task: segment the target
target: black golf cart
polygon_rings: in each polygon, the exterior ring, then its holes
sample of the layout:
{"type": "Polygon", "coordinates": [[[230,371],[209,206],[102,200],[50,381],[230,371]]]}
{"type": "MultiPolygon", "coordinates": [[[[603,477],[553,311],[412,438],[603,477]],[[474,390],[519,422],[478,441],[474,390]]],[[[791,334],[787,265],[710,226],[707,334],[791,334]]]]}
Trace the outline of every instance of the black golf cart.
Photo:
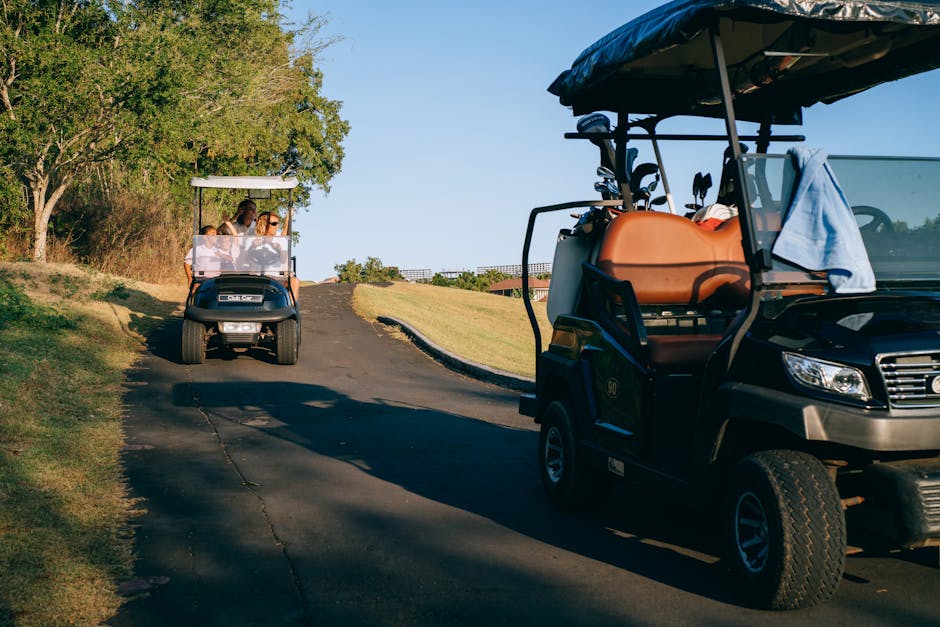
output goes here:
{"type": "Polygon", "coordinates": [[[181,352],[183,362],[189,364],[204,363],[207,348],[244,349],[255,346],[273,350],[278,364],[295,364],[298,360],[301,331],[290,226],[293,199],[292,190],[299,184],[296,178],[250,176],[212,176],[190,180],[194,191],[194,235],[191,261],[192,277],[183,321],[181,352]],[[235,203],[246,197],[258,205],[258,212],[286,207],[284,235],[262,236],[250,232],[246,234],[200,235],[200,230],[210,214],[216,218],[208,223],[218,225],[231,215],[235,203]],[[205,190],[217,190],[221,195],[210,208],[205,190]],[[263,206],[265,202],[272,204],[270,208],[263,206]]]}
{"type": "Polygon", "coordinates": [[[524,299],[536,339],[536,393],[521,397],[520,410],[541,425],[538,459],[543,487],[556,506],[569,509],[596,497],[609,477],[619,478],[721,514],[725,562],[755,605],[776,610],[809,607],[832,596],[842,576],[848,547],[846,526],[876,532],[903,549],[940,545],[940,159],[834,156],[800,147],[803,136],[774,134],[774,125],[801,124],[803,107],[833,102],[876,85],[940,66],[940,4],[933,2],[768,2],[760,0],[686,0],[665,5],[619,28],[586,49],[548,89],[582,118],[572,138],[589,140],[601,148],[601,199],[536,208],[531,212],[522,256],[525,274],[535,222],[544,212],[581,210],[576,224],[558,235],[547,311],[554,333],[545,352],[531,303],[524,299]],[[715,204],[704,203],[710,176],[696,175],[691,212],[675,207],[658,146],[665,141],[721,141],[727,145],[715,204]],[[659,135],[656,125],[673,115],[724,119],[724,135],[659,135]],[[651,150],[657,163],[634,164],[638,145],[651,150]],[[738,135],[738,121],[757,123],[755,135],[738,135]],[[614,129],[601,110],[617,115],[614,129]],[[786,145],[772,155],[770,143],[786,145]],[[666,195],[653,197],[661,182],[666,195]]]}

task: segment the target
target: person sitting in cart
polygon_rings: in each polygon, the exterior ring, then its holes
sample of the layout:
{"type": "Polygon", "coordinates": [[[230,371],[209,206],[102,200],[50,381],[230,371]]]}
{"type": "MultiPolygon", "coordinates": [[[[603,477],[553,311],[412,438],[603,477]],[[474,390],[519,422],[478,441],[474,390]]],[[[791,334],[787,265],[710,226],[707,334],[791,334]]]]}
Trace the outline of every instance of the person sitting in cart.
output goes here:
{"type": "MultiPolygon", "coordinates": [[[[277,213],[270,212],[263,212],[258,217],[256,228],[256,234],[266,239],[261,240],[255,239],[246,252],[247,257],[256,261],[262,261],[262,269],[267,275],[280,276],[287,265],[288,261],[286,257],[287,251],[282,248],[281,243],[273,238],[280,236],[289,236],[290,230],[290,219],[284,220],[283,228],[278,229],[283,223],[277,213]]],[[[296,276],[290,276],[288,287],[295,299],[298,293],[299,283],[296,276]]]]}
{"type": "Polygon", "coordinates": [[[255,219],[257,211],[255,202],[250,199],[243,199],[238,206],[235,215],[230,219],[225,221],[224,223],[234,235],[247,235],[251,234],[251,227],[255,219]]]}
{"type": "Polygon", "coordinates": [[[190,283],[193,281],[194,273],[193,267],[195,266],[200,278],[207,278],[218,276],[226,263],[231,264],[232,260],[232,255],[218,246],[216,226],[206,225],[199,230],[200,236],[205,236],[200,243],[186,253],[184,260],[184,270],[190,283]]]}

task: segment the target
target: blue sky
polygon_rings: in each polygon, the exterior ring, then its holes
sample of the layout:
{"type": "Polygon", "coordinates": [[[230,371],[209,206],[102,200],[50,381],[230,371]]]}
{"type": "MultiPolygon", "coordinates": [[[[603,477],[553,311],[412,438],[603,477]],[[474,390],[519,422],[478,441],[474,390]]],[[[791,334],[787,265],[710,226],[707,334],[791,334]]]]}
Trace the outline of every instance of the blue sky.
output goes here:
{"type": "MultiPolygon", "coordinates": [[[[641,0],[619,1],[599,0],[579,7],[555,0],[479,0],[469,3],[423,0],[295,0],[288,15],[325,14],[330,21],[323,34],[343,38],[321,54],[325,96],[343,102],[342,116],[351,124],[342,171],[332,182],[330,194],[317,193],[295,222],[302,238],[297,250],[298,272],[304,280],[320,280],[334,274],[333,266],[353,257],[361,262],[371,255],[399,268],[464,269],[519,262],[528,212],[535,206],[593,198],[597,150],[587,142],[563,139],[563,133],[575,130],[576,118],[545,89],[590,43],[662,2],[641,0]]],[[[804,111],[804,127],[780,127],[807,136],[807,145],[824,147],[832,154],[882,154],[940,156],[940,129],[932,121],[940,95],[940,72],[935,71],[874,89],[830,106],[818,105],[804,111]]],[[[673,194],[680,205],[691,201],[691,179],[696,171],[710,172],[717,182],[723,145],[703,144],[694,151],[663,144],[664,160],[673,194]]],[[[574,220],[561,216],[540,223],[530,260],[551,261],[555,232],[574,220]]],[[[661,124],[659,132],[689,130],[687,126],[661,124]]],[[[650,147],[639,145],[641,160],[654,160],[650,147]]],[[[705,132],[722,132],[718,124],[705,132]]]]}

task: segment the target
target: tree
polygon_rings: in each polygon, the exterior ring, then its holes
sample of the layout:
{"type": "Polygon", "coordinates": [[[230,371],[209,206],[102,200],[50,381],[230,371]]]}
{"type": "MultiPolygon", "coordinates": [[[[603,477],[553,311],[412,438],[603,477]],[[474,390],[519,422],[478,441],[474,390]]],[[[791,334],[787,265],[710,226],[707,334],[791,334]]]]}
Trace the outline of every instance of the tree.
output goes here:
{"type": "Polygon", "coordinates": [[[402,278],[397,267],[385,267],[380,259],[375,257],[368,257],[364,265],[359,263],[354,259],[347,260],[345,263],[333,265],[340,283],[357,283],[361,282],[372,283],[385,282],[402,278]]]}
{"type": "Polygon", "coordinates": [[[339,115],[341,103],[322,97],[322,74],[315,66],[316,55],[332,41],[318,38],[325,21],[313,16],[294,31],[285,31],[276,0],[195,1],[180,9],[178,3],[149,0],[150,19],[174,31],[184,53],[180,74],[186,78],[177,86],[178,96],[171,99],[173,108],[161,116],[161,130],[170,148],[164,156],[166,162],[188,174],[293,174],[303,182],[302,202],[313,185],[329,190],[329,181],[339,172],[343,156],[342,142],[350,127],[339,115]]]}
{"type": "Polygon", "coordinates": [[[46,236],[50,215],[70,184],[92,165],[110,157],[134,128],[124,113],[128,98],[135,97],[134,72],[122,57],[123,46],[119,36],[120,7],[114,9],[100,0],[64,0],[56,4],[21,0],[5,4],[5,18],[0,25],[0,95],[3,110],[0,116],[0,157],[28,189],[34,228],[33,258],[44,262],[46,257],[46,236]]]}
{"type": "Polygon", "coordinates": [[[344,262],[346,263],[334,265],[334,269],[337,273],[337,277],[341,283],[357,283],[361,281],[362,274],[362,265],[358,263],[355,259],[351,259],[344,262]]]}
{"type": "Polygon", "coordinates": [[[350,127],[339,115],[340,103],[320,96],[322,76],[314,64],[316,53],[329,43],[315,39],[323,21],[313,17],[295,31],[285,31],[276,0],[143,0],[126,4],[95,0],[66,0],[56,3],[27,0],[6,0],[0,30],[0,164],[28,190],[33,221],[33,259],[44,261],[49,220],[70,187],[96,172],[107,195],[115,170],[124,171],[121,181],[147,187],[153,181],[174,181],[180,197],[188,191],[184,184],[193,174],[295,174],[302,182],[301,203],[315,186],[328,190],[330,179],[341,169],[342,143],[350,127]]]}

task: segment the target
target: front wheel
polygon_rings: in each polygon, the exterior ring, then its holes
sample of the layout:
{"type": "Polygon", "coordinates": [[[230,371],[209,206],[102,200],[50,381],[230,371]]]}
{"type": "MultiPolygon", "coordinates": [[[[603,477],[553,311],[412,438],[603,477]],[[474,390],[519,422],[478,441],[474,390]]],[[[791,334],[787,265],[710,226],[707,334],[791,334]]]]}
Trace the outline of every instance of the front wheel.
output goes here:
{"type": "Polygon", "coordinates": [[[287,319],[277,323],[276,336],[276,346],[277,360],[278,364],[287,365],[293,365],[298,361],[299,353],[298,328],[296,319],[287,319]]]}
{"type": "Polygon", "coordinates": [[[847,548],[844,511],[835,483],[821,462],[810,455],[798,451],[774,450],[755,453],[741,460],[733,470],[725,496],[725,516],[726,560],[735,579],[758,606],[769,609],[784,610],[810,607],[833,596],[843,573],[847,548]]]}
{"type": "Polygon", "coordinates": [[[550,500],[557,508],[565,510],[576,509],[585,505],[599,492],[600,479],[580,459],[575,444],[574,428],[565,404],[559,401],[554,401],[547,406],[543,415],[539,439],[539,467],[542,484],[550,500]]]}
{"type": "Polygon", "coordinates": [[[181,356],[183,364],[200,364],[205,361],[206,349],[206,329],[204,324],[200,322],[188,319],[183,320],[181,351],[181,356]]]}

